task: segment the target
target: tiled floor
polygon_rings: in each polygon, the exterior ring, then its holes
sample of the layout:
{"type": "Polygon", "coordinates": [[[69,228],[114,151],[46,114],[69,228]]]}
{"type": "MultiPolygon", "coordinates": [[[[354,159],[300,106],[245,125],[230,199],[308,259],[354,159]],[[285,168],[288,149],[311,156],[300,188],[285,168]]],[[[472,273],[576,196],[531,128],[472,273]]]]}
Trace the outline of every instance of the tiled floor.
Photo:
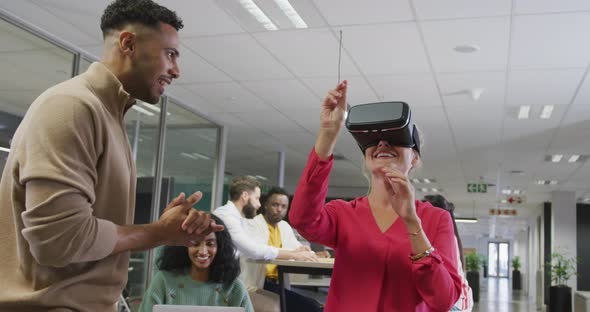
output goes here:
{"type": "Polygon", "coordinates": [[[486,278],[481,281],[480,290],[480,301],[474,305],[473,312],[537,312],[535,302],[530,301],[519,291],[512,291],[511,280],[504,278],[486,278]]]}
{"type": "MultiPolygon", "coordinates": [[[[480,291],[480,301],[474,305],[473,312],[541,312],[540,310],[536,310],[536,306],[535,302],[530,301],[519,291],[512,291],[511,280],[504,278],[486,278],[481,280],[480,291]]],[[[316,299],[321,303],[325,303],[327,289],[323,288],[318,292],[295,288],[294,290],[303,295],[316,299]]]]}

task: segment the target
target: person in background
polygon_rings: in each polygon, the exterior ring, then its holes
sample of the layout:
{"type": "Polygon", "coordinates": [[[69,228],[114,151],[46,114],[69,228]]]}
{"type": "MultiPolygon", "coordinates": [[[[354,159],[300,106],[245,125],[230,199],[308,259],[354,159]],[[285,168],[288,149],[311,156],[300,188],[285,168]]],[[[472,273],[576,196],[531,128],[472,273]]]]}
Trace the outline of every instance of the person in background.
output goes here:
{"type": "MultiPolygon", "coordinates": [[[[254,239],[248,232],[248,224],[250,219],[246,219],[245,215],[254,216],[261,206],[259,199],[261,194],[260,184],[254,177],[246,176],[241,176],[233,179],[229,188],[229,199],[226,205],[220,207],[214,210],[213,214],[223,221],[231,236],[235,246],[238,251],[241,258],[242,267],[246,267],[246,258],[267,260],[276,259],[289,259],[315,261],[316,257],[314,253],[310,251],[300,250],[287,250],[267,245],[266,243],[254,239]]],[[[248,289],[254,307],[257,312],[270,311],[277,311],[279,308],[279,299],[277,295],[263,289],[263,285],[257,284],[259,272],[253,272],[245,269],[240,276],[240,278],[248,289]]]]}
{"type": "Polygon", "coordinates": [[[30,106],[12,139],[11,148],[0,183],[0,279],[2,286],[0,293],[0,311],[116,311],[118,299],[127,281],[130,251],[140,251],[163,245],[189,245],[207,234],[224,229],[212,221],[207,213],[190,208],[203,197],[199,191],[186,198],[183,192],[167,206],[159,221],[151,224],[133,225],[136,190],[136,170],[123,117],[138,99],[156,105],[167,86],[180,75],[177,59],[180,45],[178,32],[183,26],[181,19],[172,11],[149,0],[117,0],[108,5],[100,19],[104,42],[104,50],[101,60],[92,64],[86,72],[46,90],[30,106]]]}
{"type": "MultiPolygon", "coordinates": [[[[159,304],[209,306],[229,306],[244,307],[247,312],[255,312],[244,284],[237,278],[240,272],[240,265],[239,260],[236,256],[235,251],[231,237],[227,230],[217,232],[208,234],[203,240],[196,241],[194,245],[189,247],[181,246],[165,246],[163,251],[157,262],[159,271],[155,274],[145,295],[140,308],[140,312],[151,312],[154,305],[159,304]]],[[[218,225],[223,225],[222,221],[216,217],[212,216],[218,225]]]]}
{"type": "MultiPolygon", "coordinates": [[[[273,187],[266,194],[264,203],[262,207],[262,213],[257,215],[248,224],[248,232],[258,241],[280,249],[292,250],[312,252],[309,246],[305,246],[298,241],[289,223],[283,220],[288,212],[289,202],[288,193],[283,189],[279,187],[273,187]]],[[[265,274],[259,274],[260,278],[264,280],[264,289],[279,294],[278,279],[278,272],[277,265],[271,264],[262,265],[251,263],[245,263],[244,269],[255,272],[262,270],[265,274]]],[[[316,301],[290,290],[286,290],[286,297],[287,309],[295,311],[307,311],[309,312],[322,310],[320,304],[316,301]]],[[[315,254],[319,258],[329,257],[329,253],[325,252],[320,252],[315,254]]],[[[260,281],[255,281],[257,286],[263,283],[260,281]]]]}
{"type": "Polygon", "coordinates": [[[326,95],[320,110],[320,129],[295,193],[289,214],[289,219],[294,228],[307,239],[334,248],[335,252],[335,262],[325,310],[341,312],[364,311],[402,312],[413,311],[448,311],[458,299],[460,294],[461,277],[457,269],[457,254],[450,215],[439,209],[432,209],[431,205],[414,199],[415,191],[408,177],[410,170],[418,165],[421,157],[419,142],[415,140],[417,133],[409,139],[415,142],[411,147],[395,146],[383,138],[361,148],[364,158],[364,165],[370,175],[370,186],[368,195],[349,201],[336,200],[325,203],[328,187],[328,179],[333,163],[333,153],[339,132],[345,120],[347,84],[344,80],[326,95]]]}
{"type": "Polygon", "coordinates": [[[464,258],[463,247],[456,223],[454,213],[454,205],[446,200],[444,196],[438,194],[436,195],[428,195],[424,196],[424,201],[429,202],[435,207],[440,208],[450,213],[453,223],[455,238],[457,244],[458,260],[459,258],[458,268],[462,278],[461,295],[459,299],[449,311],[471,311],[474,305],[472,290],[468,283],[464,270],[464,258]]]}
{"type": "Polygon", "coordinates": [[[449,212],[451,216],[453,222],[453,226],[456,240],[458,245],[459,257],[463,267],[465,264],[464,259],[464,255],[462,241],[460,237],[458,232],[458,228],[456,224],[454,213],[454,208],[455,208],[453,203],[447,201],[445,197],[437,194],[438,195],[426,195],[423,200],[431,203],[435,207],[437,207],[449,212]]]}

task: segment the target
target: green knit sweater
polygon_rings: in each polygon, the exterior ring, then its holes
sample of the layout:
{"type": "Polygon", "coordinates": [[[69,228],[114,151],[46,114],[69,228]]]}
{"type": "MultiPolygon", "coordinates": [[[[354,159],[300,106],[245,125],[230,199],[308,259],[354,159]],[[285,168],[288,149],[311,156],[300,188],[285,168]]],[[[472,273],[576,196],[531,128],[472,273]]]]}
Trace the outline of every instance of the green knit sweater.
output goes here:
{"type": "Polygon", "coordinates": [[[159,271],[154,277],[144,297],[140,307],[140,312],[152,312],[153,306],[157,304],[186,305],[215,306],[233,306],[244,307],[247,312],[254,312],[254,310],[246,289],[243,283],[237,279],[228,286],[218,283],[206,283],[193,280],[189,273],[179,274],[166,271],[159,271]]]}

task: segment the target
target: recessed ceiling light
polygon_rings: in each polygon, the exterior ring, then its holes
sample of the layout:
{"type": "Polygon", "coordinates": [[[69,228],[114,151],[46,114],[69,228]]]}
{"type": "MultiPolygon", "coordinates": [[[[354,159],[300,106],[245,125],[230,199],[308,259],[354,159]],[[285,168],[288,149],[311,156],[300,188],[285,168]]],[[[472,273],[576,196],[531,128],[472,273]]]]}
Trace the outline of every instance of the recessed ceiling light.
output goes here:
{"type": "Polygon", "coordinates": [[[544,105],[540,117],[542,119],[548,119],[551,117],[554,107],[553,105],[544,105]]]}
{"type": "MultiPolygon", "coordinates": [[[[156,114],[160,114],[161,112],[161,108],[154,104],[149,104],[138,100],[137,103],[138,104],[142,106],[142,107],[152,111],[156,113],[156,114]]],[[[172,114],[169,112],[167,112],[167,116],[169,116],[172,114]]]]}
{"type": "Polygon", "coordinates": [[[428,192],[428,189],[426,188],[421,188],[420,190],[423,192],[428,192]]]}
{"type": "Polygon", "coordinates": [[[197,152],[195,152],[191,154],[199,158],[207,160],[211,160],[211,157],[208,156],[197,152]]]}
{"type": "Polygon", "coordinates": [[[414,178],[410,180],[414,183],[420,183],[420,180],[416,178],[414,178]]]}
{"type": "Polygon", "coordinates": [[[464,45],[458,45],[453,48],[454,51],[461,53],[472,53],[476,52],[480,50],[480,47],[474,44],[468,44],[464,45]]]}
{"type": "Polygon", "coordinates": [[[554,180],[552,180],[548,183],[551,185],[555,185],[558,184],[558,181],[554,180]]]}
{"type": "Polygon", "coordinates": [[[504,189],[500,192],[504,195],[510,195],[512,191],[509,189],[504,189]]]}
{"type": "Polygon", "coordinates": [[[142,114],[149,116],[153,116],[156,115],[152,112],[142,107],[137,105],[133,105],[132,108],[134,110],[142,114]]]}
{"type": "Polygon", "coordinates": [[[181,153],[180,154],[180,155],[185,157],[188,158],[195,160],[199,160],[200,159],[199,157],[192,154],[187,153],[183,152],[181,153]]]}
{"type": "Polygon", "coordinates": [[[552,162],[556,163],[560,162],[563,157],[563,155],[561,154],[555,154],[557,155],[553,155],[551,159],[552,162]]]}
{"type": "Polygon", "coordinates": [[[573,163],[579,160],[580,156],[581,155],[577,155],[576,154],[572,155],[569,159],[568,162],[573,163]]]}
{"type": "Polygon", "coordinates": [[[432,192],[438,192],[440,191],[436,188],[432,188],[432,192]]]}
{"type": "Polygon", "coordinates": [[[275,2],[284,13],[286,15],[296,28],[308,28],[307,24],[305,22],[302,18],[293,7],[288,0],[274,0],[275,2]]]}
{"type": "Polygon", "coordinates": [[[426,178],[423,179],[424,183],[428,183],[427,184],[431,183],[430,179],[426,178]]]}
{"type": "Polygon", "coordinates": [[[252,14],[259,23],[263,25],[267,30],[272,31],[278,30],[277,26],[271,21],[268,17],[256,4],[253,0],[238,0],[241,5],[251,14],[252,14]]]}
{"type": "Polygon", "coordinates": [[[528,105],[522,105],[519,110],[518,117],[518,119],[522,120],[523,119],[527,119],[529,118],[530,106],[528,105]]]}
{"type": "Polygon", "coordinates": [[[520,190],[516,189],[513,191],[514,196],[515,195],[519,195],[520,194],[520,190]]]}
{"type": "Polygon", "coordinates": [[[455,221],[458,223],[477,223],[477,218],[455,218],[455,221]]]}

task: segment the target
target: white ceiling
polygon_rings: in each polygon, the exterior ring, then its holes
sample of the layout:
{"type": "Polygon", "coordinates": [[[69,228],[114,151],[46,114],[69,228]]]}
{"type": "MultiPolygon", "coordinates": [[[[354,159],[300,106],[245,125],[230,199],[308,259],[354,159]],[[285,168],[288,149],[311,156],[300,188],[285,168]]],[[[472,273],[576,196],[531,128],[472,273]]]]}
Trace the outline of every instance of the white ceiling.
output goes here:
{"type": "MultiPolygon", "coordinates": [[[[226,170],[234,175],[251,174],[269,177],[269,183],[276,183],[278,151],[286,152],[285,184],[288,190],[293,191],[317,133],[319,104],[326,91],[337,83],[339,30],[343,32],[341,78],[349,80],[350,105],[383,100],[402,100],[409,103],[425,138],[424,163],[415,176],[437,179],[434,185],[417,184],[416,188],[437,187],[457,206],[459,215],[483,217],[504,198],[499,192],[504,188],[525,190],[526,204],[518,210],[522,218],[537,214],[543,201],[550,200],[553,190],[575,191],[577,198],[590,197],[590,164],[547,163],[544,156],[553,153],[570,154],[590,154],[590,81],[587,77],[590,58],[590,41],[586,39],[590,24],[590,2],[585,0],[499,0],[495,1],[453,0],[446,1],[424,0],[290,0],[311,28],[301,30],[291,27],[270,0],[255,0],[282,27],[280,31],[267,32],[236,5],[237,0],[203,1],[164,0],[159,2],[178,12],[185,21],[185,28],[180,32],[182,40],[181,78],[168,92],[198,110],[230,127],[226,170]],[[475,195],[466,192],[466,183],[481,181],[498,185],[488,189],[488,193],[475,195]],[[452,50],[456,45],[474,44],[481,48],[477,53],[461,54],[452,50]],[[531,105],[531,119],[519,121],[516,117],[519,105],[531,105]],[[547,104],[556,105],[550,120],[539,120],[541,107],[547,104]],[[460,91],[473,88],[485,89],[478,102],[460,91]],[[535,185],[537,179],[559,180],[559,185],[535,185]],[[510,174],[510,170],[523,170],[523,174],[510,174]]],[[[101,41],[99,17],[109,1],[37,0],[0,0],[1,8],[96,56],[100,56],[101,41]]],[[[352,197],[366,193],[366,183],[361,173],[361,155],[351,136],[343,132],[335,151],[347,159],[336,162],[332,173],[330,195],[352,197]]],[[[1,51],[11,46],[3,43],[1,51]]]]}

